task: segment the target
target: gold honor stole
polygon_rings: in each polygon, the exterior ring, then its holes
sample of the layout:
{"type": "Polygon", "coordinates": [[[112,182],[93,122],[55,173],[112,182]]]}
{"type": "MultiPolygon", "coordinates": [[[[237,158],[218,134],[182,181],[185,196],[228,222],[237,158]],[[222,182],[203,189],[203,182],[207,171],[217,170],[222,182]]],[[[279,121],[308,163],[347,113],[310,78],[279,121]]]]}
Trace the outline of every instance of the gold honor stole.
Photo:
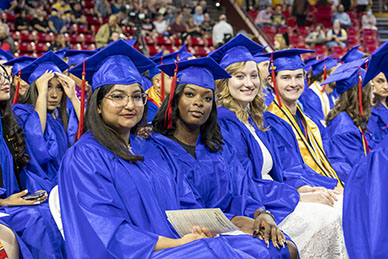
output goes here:
{"type": "Polygon", "coordinates": [[[154,86],[153,86],[146,91],[146,92],[148,95],[148,101],[150,101],[154,103],[159,109],[162,103],[159,93],[157,92],[154,86]]]}
{"type": "Polygon", "coordinates": [[[338,180],[338,186],[343,187],[343,184],[332,167],[330,163],[325,154],[322,143],[322,138],[318,126],[310,119],[304,115],[300,109],[299,104],[297,108],[304,119],[306,123],[306,133],[310,142],[306,138],[302,131],[289,110],[285,107],[280,108],[275,99],[270,105],[267,110],[287,122],[292,128],[298,144],[300,152],[302,156],[304,162],[313,169],[313,170],[321,175],[333,178],[338,180]]]}

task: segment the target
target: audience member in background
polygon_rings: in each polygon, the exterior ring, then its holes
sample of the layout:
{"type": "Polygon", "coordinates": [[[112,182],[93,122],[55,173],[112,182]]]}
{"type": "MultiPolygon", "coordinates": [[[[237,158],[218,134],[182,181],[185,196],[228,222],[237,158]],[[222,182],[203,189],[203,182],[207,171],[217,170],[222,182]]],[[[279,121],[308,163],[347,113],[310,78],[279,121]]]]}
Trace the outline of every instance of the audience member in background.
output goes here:
{"type": "Polygon", "coordinates": [[[276,51],[286,49],[288,49],[288,46],[285,40],[285,39],[282,34],[276,34],[274,38],[274,47],[276,51]]]}
{"type": "Polygon", "coordinates": [[[309,33],[310,34],[306,37],[305,42],[311,46],[311,48],[314,48],[315,45],[324,45],[326,42],[326,38],[323,26],[322,24],[317,24],[315,30],[309,33]]]}
{"type": "Polygon", "coordinates": [[[102,18],[107,18],[110,14],[111,16],[112,12],[110,4],[107,0],[101,0],[100,2],[99,0],[95,6],[95,12],[100,20],[101,22],[102,20],[102,18]]]}
{"type": "Polygon", "coordinates": [[[292,15],[296,16],[296,22],[298,26],[305,26],[306,24],[306,16],[308,11],[309,3],[307,0],[295,0],[293,4],[292,13],[292,15]]]}
{"type": "Polygon", "coordinates": [[[207,2],[204,0],[202,0],[202,2],[201,0],[199,4],[202,8],[202,13],[204,14],[208,13],[207,8],[207,2]]]}
{"type": "Polygon", "coordinates": [[[204,16],[204,21],[200,26],[202,34],[203,35],[208,38],[209,37],[211,37],[211,34],[213,29],[214,23],[212,22],[208,13],[205,13],[204,16]]]}
{"type": "Polygon", "coordinates": [[[201,6],[197,6],[195,9],[195,12],[193,16],[194,20],[194,21],[197,25],[201,25],[204,21],[204,17],[202,8],[201,6]]]}
{"type": "Polygon", "coordinates": [[[156,36],[157,32],[156,34],[155,25],[151,21],[151,17],[147,15],[146,15],[144,20],[142,21],[140,26],[141,28],[141,32],[143,36],[156,36]]]}
{"type": "Polygon", "coordinates": [[[255,24],[260,27],[263,26],[267,25],[270,26],[272,25],[272,8],[269,4],[265,9],[261,10],[258,14],[255,20],[255,24]]]}
{"type": "Polygon", "coordinates": [[[184,6],[182,9],[182,21],[185,23],[187,23],[189,17],[191,16],[190,9],[188,6],[184,6]]]}
{"type": "Polygon", "coordinates": [[[39,32],[44,33],[49,32],[50,30],[48,23],[48,22],[45,17],[46,15],[45,11],[41,10],[43,9],[39,9],[36,11],[36,15],[31,22],[33,29],[39,32]]]}
{"type": "Polygon", "coordinates": [[[216,47],[222,46],[227,40],[233,37],[233,30],[232,26],[228,23],[227,24],[227,19],[225,15],[223,14],[219,16],[219,21],[213,28],[212,35],[213,45],[216,47]]]}
{"type": "Polygon", "coordinates": [[[361,21],[362,26],[362,30],[364,29],[368,29],[377,30],[376,23],[376,17],[373,15],[372,10],[370,6],[368,6],[366,10],[366,14],[362,16],[361,21]]]}
{"type": "Polygon", "coordinates": [[[69,24],[71,21],[71,8],[69,4],[64,0],[58,0],[60,1],[56,1],[56,2],[52,7],[52,11],[51,9],[52,15],[56,15],[62,19],[67,24],[69,24]]]}
{"type": "Polygon", "coordinates": [[[80,3],[76,3],[75,2],[74,7],[71,13],[71,22],[76,24],[80,24],[87,25],[87,21],[83,11],[82,12],[82,7],[80,3]]]}
{"type": "Polygon", "coordinates": [[[327,46],[331,49],[335,46],[337,46],[346,47],[347,33],[345,29],[341,28],[339,20],[335,20],[333,24],[333,28],[327,32],[327,46]]]}
{"type": "Polygon", "coordinates": [[[275,13],[273,14],[271,18],[272,20],[272,24],[276,27],[286,26],[285,22],[286,23],[284,15],[282,13],[282,7],[281,5],[277,5],[275,9],[275,13]]]}
{"type": "Polygon", "coordinates": [[[0,24],[0,48],[4,50],[10,50],[13,54],[15,51],[15,46],[14,41],[9,35],[9,28],[7,24],[3,23],[4,24],[0,24]]]}
{"type": "Polygon", "coordinates": [[[175,35],[179,37],[184,33],[186,32],[186,25],[183,23],[182,18],[182,14],[179,14],[176,18],[175,22],[170,25],[170,34],[175,35]]]}
{"type": "Polygon", "coordinates": [[[61,34],[66,32],[66,23],[61,17],[62,10],[57,10],[59,11],[52,12],[49,18],[48,23],[50,29],[53,33],[57,34],[61,34]]]}
{"type": "Polygon", "coordinates": [[[190,15],[186,24],[186,30],[189,35],[193,37],[197,37],[201,36],[201,31],[199,25],[194,22],[194,18],[191,16],[190,15]]]}
{"type": "Polygon", "coordinates": [[[338,7],[337,12],[334,13],[332,17],[332,22],[336,21],[334,20],[339,20],[340,22],[341,27],[344,28],[352,27],[353,26],[351,20],[349,16],[344,10],[345,10],[343,5],[341,3],[338,7]]]}
{"type": "Polygon", "coordinates": [[[123,6],[124,6],[123,4],[123,0],[113,0],[111,3],[111,10],[112,14],[118,14],[123,6]]]}
{"type": "MultiPolygon", "coordinates": [[[[21,10],[25,10],[28,12],[33,12],[33,10],[30,5],[25,1],[27,0],[12,0],[14,1],[9,1],[10,5],[9,9],[7,10],[5,9],[7,13],[9,13],[13,12],[16,14],[21,10]]],[[[0,2],[9,2],[7,1],[1,0],[0,2]]]]}
{"type": "Polygon", "coordinates": [[[26,17],[26,10],[24,9],[22,9],[14,12],[18,13],[14,22],[14,26],[15,30],[22,32],[27,32],[30,28],[30,22],[26,17]]]}
{"type": "Polygon", "coordinates": [[[110,36],[111,38],[111,33],[115,31],[121,34],[122,32],[121,28],[118,26],[117,21],[117,16],[115,15],[110,15],[109,18],[108,23],[105,24],[101,26],[97,33],[95,37],[95,42],[96,40],[97,47],[105,47],[109,42],[110,36]]]}
{"type": "Polygon", "coordinates": [[[356,0],[357,6],[357,13],[359,14],[365,11],[367,11],[367,7],[372,4],[372,1],[370,0],[356,0]]]}
{"type": "Polygon", "coordinates": [[[164,17],[164,19],[167,23],[168,25],[173,24],[176,19],[176,11],[175,7],[171,6],[169,8],[168,6],[166,13],[164,17]]]}
{"type": "Polygon", "coordinates": [[[162,14],[158,14],[155,21],[153,23],[158,34],[163,35],[167,32],[168,26],[167,22],[163,19],[163,15],[162,14]]]}
{"type": "Polygon", "coordinates": [[[56,51],[62,49],[67,48],[68,46],[65,40],[65,38],[63,34],[59,34],[56,36],[55,43],[50,46],[50,50],[56,51]]]}

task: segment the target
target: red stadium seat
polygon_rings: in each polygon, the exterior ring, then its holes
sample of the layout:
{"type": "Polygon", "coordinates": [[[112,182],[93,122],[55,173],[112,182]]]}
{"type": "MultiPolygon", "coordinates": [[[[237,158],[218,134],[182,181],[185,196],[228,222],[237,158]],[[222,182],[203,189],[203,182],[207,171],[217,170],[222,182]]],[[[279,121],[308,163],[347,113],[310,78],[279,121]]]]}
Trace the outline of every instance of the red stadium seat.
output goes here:
{"type": "Polygon", "coordinates": [[[50,47],[50,43],[46,42],[48,43],[44,43],[40,42],[36,44],[36,51],[39,52],[46,52],[48,51],[50,47]]]}
{"type": "Polygon", "coordinates": [[[199,37],[192,37],[190,38],[191,42],[191,45],[196,46],[201,46],[205,45],[205,43],[203,39],[199,37]]]}
{"type": "Polygon", "coordinates": [[[288,19],[287,20],[287,25],[290,27],[295,27],[296,25],[296,19],[292,17],[288,19]]]}
{"type": "Polygon", "coordinates": [[[94,35],[90,34],[85,34],[85,42],[88,43],[94,43],[95,42],[95,38],[94,35]]]}
{"type": "Polygon", "coordinates": [[[14,31],[16,32],[10,32],[10,37],[15,41],[19,41],[21,40],[21,36],[19,31],[14,31]]]}
{"type": "Polygon", "coordinates": [[[36,47],[35,48],[35,43],[33,42],[23,42],[19,44],[19,48],[20,52],[30,53],[35,51],[36,47]]]}
{"type": "Polygon", "coordinates": [[[290,36],[289,37],[289,44],[296,47],[297,46],[301,43],[304,43],[303,37],[302,39],[300,36],[296,35],[292,35],[290,36]]]}
{"type": "Polygon", "coordinates": [[[86,1],[82,1],[82,5],[86,8],[94,8],[94,4],[93,1],[87,0],[86,1]]]}
{"type": "Polygon", "coordinates": [[[332,50],[332,52],[337,54],[339,56],[343,56],[346,52],[346,48],[339,46],[334,46],[332,50]]]}
{"type": "Polygon", "coordinates": [[[322,55],[327,56],[328,52],[328,47],[326,46],[317,45],[314,47],[314,51],[315,50],[317,55],[322,55]]]}

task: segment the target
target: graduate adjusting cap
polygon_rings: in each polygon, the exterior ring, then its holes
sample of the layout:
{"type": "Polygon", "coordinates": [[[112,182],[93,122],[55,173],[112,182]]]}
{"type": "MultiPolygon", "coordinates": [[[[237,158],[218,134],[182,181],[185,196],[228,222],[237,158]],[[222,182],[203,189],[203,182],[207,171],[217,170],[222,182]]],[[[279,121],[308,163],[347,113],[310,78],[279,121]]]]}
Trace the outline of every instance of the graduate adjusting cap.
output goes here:
{"type": "Polygon", "coordinates": [[[230,65],[238,62],[255,61],[254,56],[260,53],[266,48],[251,40],[242,34],[238,34],[237,36],[232,39],[219,48],[209,53],[209,56],[214,59],[218,63],[219,63],[221,67],[225,69],[230,65]]]}
{"type": "Polygon", "coordinates": [[[22,57],[15,58],[3,64],[3,65],[8,66],[13,66],[12,69],[12,73],[13,75],[17,75],[20,70],[26,66],[30,64],[35,60],[38,58],[27,56],[20,56],[22,57]]]}
{"type": "MultiPolygon", "coordinates": [[[[109,84],[122,84],[127,85],[135,83],[142,84],[142,78],[140,74],[151,68],[155,65],[151,60],[129,45],[120,39],[114,42],[100,51],[85,60],[85,78],[87,82],[92,85],[92,89],[93,91],[99,87],[109,84]]],[[[81,63],[69,70],[69,72],[82,79],[83,64],[81,63]]]]}
{"type": "Polygon", "coordinates": [[[92,55],[98,52],[99,51],[93,50],[67,50],[65,53],[64,57],[68,57],[68,59],[67,63],[69,66],[79,64],[83,62],[83,60],[92,55]]]}
{"type": "Polygon", "coordinates": [[[4,51],[4,50],[0,48],[0,60],[6,60],[8,61],[14,59],[14,57],[11,52],[7,50],[8,51],[4,51]]]}
{"type": "Polygon", "coordinates": [[[65,70],[69,68],[69,66],[64,61],[51,51],[50,51],[45,54],[28,65],[24,67],[21,71],[21,78],[28,83],[31,84],[37,79],[41,76],[47,71],[51,71],[55,73],[61,73],[65,70]]]}
{"type": "Polygon", "coordinates": [[[372,54],[370,59],[369,64],[365,78],[362,85],[366,85],[369,81],[373,79],[381,72],[383,72],[387,79],[388,77],[388,42],[386,42],[381,46],[372,54]]]}
{"type": "Polygon", "coordinates": [[[341,62],[348,63],[362,58],[362,57],[366,54],[362,52],[357,49],[361,46],[359,45],[357,45],[350,49],[340,60],[341,62]]]}
{"type": "Polygon", "coordinates": [[[231,76],[223,69],[212,59],[208,57],[203,57],[205,58],[201,58],[184,61],[177,63],[157,66],[168,75],[173,77],[170,93],[170,97],[168,103],[165,116],[165,125],[167,129],[172,129],[172,96],[174,96],[175,89],[176,83],[183,84],[192,84],[213,90],[215,90],[215,85],[214,80],[225,78],[230,78],[231,76]]]}

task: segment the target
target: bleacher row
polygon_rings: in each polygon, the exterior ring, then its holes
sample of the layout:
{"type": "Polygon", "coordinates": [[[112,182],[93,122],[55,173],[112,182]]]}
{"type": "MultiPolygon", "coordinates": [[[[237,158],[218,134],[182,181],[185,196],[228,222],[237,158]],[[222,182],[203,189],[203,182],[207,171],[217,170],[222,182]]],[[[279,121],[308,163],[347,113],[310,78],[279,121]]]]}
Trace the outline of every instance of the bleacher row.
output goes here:
{"type": "MultiPolygon", "coordinates": [[[[41,33],[36,31],[20,32],[15,30],[14,25],[15,15],[8,13],[2,13],[1,20],[7,23],[10,29],[10,36],[15,42],[15,56],[29,55],[39,57],[45,52],[49,50],[50,46],[55,42],[56,36],[54,33],[41,33]]],[[[82,1],[84,6],[83,10],[89,25],[77,25],[75,24],[68,26],[68,32],[64,34],[65,40],[71,49],[81,49],[92,50],[96,49],[95,35],[100,27],[107,22],[107,18],[102,19],[102,23],[94,14],[94,2],[90,1],[82,1]]],[[[144,36],[150,57],[162,50],[166,49],[171,52],[177,51],[185,42],[189,51],[196,56],[205,56],[209,52],[215,49],[213,46],[212,38],[194,37],[187,37],[184,43],[179,37],[173,36],[144,36]]],[[[129,39],[135,38],[136,27],[132,26],[121,26],[124,35],[129,39]]],[[[46,12],[50,14],[50,10],[46,9],[46,12]]],[[[135,48],[140,47],[136,43],[135,48]]],[[[27,17],[31,20],[33,17],[27,17]]]]}

